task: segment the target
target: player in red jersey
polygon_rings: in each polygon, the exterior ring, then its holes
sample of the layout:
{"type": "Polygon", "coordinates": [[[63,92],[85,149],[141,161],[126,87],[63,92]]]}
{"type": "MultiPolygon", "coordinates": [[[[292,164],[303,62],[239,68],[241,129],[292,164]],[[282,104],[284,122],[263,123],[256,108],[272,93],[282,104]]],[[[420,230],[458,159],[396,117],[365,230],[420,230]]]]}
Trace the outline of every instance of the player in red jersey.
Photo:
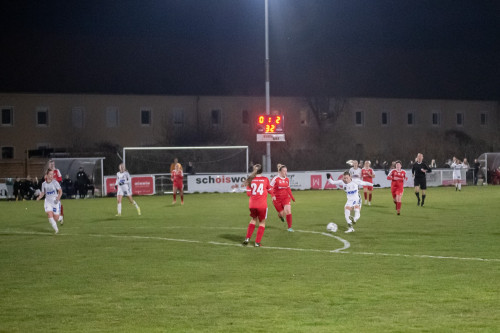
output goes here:
{"type": "MultiPolygon", "coordinates": [[[[54,175],[53,179],[57,181],[60,184],[62,181],[62,175],[60,171],[60,170],[55,167],[55,161],[53,160],[49,160],[49,169],[53,170],[53,175],[54,175]]],[[[63,212],[63,206],[61,202],[60,209],[60,215],[58,219],[58,221],[61,225],[64,223],[63,212]]]]}
{"type": "Polygon", "coordinates": [[[272,179],[270,184],[273,189],[274,196],[273,197],[273,204],[278,213],[278,217],[284,222],[284,217],[286,217],[288,228],[288,232],[293,232],[292,225],[292,217],[291,210],[290,199],[295,202],[295,198],[293,197],[289,183],[289,179],[287,176],[287,166],[280,164],[277,165],[278,171],[278,175],[272,179]]]}
{"type": "Polygon", "coordinates": [[[388,175],[387,179],[392,181],[391,184],[391,190],[393,197],[395,200],[397,215],[400,215],[401,205],[401,201],[404,190],[404,181],[408,179],[405,171],[401,169],[402,165],[401,161],[397,160],[395,163],[396,168],[391,170],[388,175]]]}
{"type": "Polygon", "coordinates": [[[250,239],[254,231],[257,221],[259,224],[255,244],[256,247],[260,247],[262,238],[265,230],[265,221],[267,217],[267,194],[273,195],[273,191],[268,178],[263,176],[262,175],[262,167],[259,163],[253,166],[253,172],[250,174],[245,182],[247,186],[247,195],[250,197],[249,202],[249,207],[251,219],[248,226],[246,237],[243,243],[244,246],[248,245],[250,239]]]}
{"type": "Polygon", "coordinates": [[[181,198],[181,205],[185,204],[184,203],[183,198],[183,174],[182,167],[180,163],[176,163],[175,165],[175,169],[171,172],[171,177],[173,184],[173,200],[172,204],[176,204],[176,198],[177,190],[179,190],[181,198]]]}
{"type": "MultiPolygon", "coordinates": [[[[364,162],[364,166],[362,170],[361,171],[362,179],[363,181],[373,183],[373,178],[375,178],[374,170],[370,167],[371,163],[371,162],[367,160],[367,161],[364,162]]],[[[363,188],[365,204],[371,205],[372,197],[373,186],[363,186],[363,188]]]]}

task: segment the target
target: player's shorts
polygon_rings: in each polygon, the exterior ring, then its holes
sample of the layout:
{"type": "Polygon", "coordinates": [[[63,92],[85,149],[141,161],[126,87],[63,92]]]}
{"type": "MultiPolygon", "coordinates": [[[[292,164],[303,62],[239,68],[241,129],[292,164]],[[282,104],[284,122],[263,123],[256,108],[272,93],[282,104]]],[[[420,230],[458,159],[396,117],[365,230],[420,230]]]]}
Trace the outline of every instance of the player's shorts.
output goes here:
{"type": "Polygon", "coordinates": [[[361,208],[361,199],[359,196],[356,198],[348,199],[345,205],[345,207],[349,207],[360,206],[361,208]]]}
{"type": "Polygon", "coordinates": [[[250,210],[250,216],[253,218],[258,218],[260,222],[261,221],[264,221],[267,217],[267,213],[268,209],[266,208],[249,208],[250,210]]]}
{"type": "Polygon", "coordinates": [[[128,186],[118,186],[117,195],[118,196],[127,196],[132,195],[132,193],[128,188],[128,186]]]}
{"type": "Polygon", "coordinates": [[[419,189],[425,190],[426,188],[426,178],[422,177],[423,178],[414,178],[414,187],[418,186],[421,188],[419,189]]]}
{"type": "Polygon", "coordinates": [[[398,195],[403,195],[404,189],[404,187],[397,186],[395,187],[391,187],[391,191],[393,196],[398,195]]]}
{"type": "Polygon", "coordinates": [[[183,189],[183,182],[181,181],[174,181],[173,186],[174,187],[175,187],[180,190],[183,189]]]}
{"type": "Polygon", "coordinates": [[[55,215],[60,215],[61,205],[59,200],[57,204],[56,204],[49,202],[46,199],[44,203],[44,208],[46,213],[51,212],[55,215]]]}
{"type": "Polygon", "coordinates": [[[273,204],[277,211],[279,212],[283,211],[285,205],[290,205],[291,198],[288,195],[287,197],[281,198],[277,197],[276,200],[273,200],[273,204]]]}
{"type": "Polygon", "coordinates": [[[459,174],[460,175],[456,175],[454,172],[453,176],[453,180],[461,180],[461,175],[459,174]]]}

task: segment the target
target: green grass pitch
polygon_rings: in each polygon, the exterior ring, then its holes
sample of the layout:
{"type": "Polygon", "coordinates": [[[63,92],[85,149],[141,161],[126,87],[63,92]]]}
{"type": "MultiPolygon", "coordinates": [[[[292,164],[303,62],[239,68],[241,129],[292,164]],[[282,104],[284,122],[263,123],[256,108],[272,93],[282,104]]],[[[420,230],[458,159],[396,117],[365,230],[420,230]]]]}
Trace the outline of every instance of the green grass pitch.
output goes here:
{"type": "Polygon", "coordinates": [[[425,207],[417,207],[412,188],[405,191],[401,216],[396,215],[389,189],[375,189],[372,207],[364,206],[354,234],[345,234],[346,226],[343,215],[345,195],[342,191],[294,191],[297,203],[291,203],[295,233],[288,233],[271,204],[262,248],[254,248],[255,232],[248,247],[241,246],[248,222],[248,200],[245,194],[186,194],[184,206],[172,205],[172,196],[135,197],[142,210],[142,216],[138,216],[134,208],[124,201],[122,217],[116,217],[116,199],[64,200],[65,222],[58,235],[54,235],[43,211],[43,202],[0,202],[0,332],[286,332],[499,332],[500,321],[500,187],[464,187],[460,193],[451,188],[429,188],[425,207]],[[337,223],[340,229],[334,234],[325,232],[328,221],[337,223]]]}

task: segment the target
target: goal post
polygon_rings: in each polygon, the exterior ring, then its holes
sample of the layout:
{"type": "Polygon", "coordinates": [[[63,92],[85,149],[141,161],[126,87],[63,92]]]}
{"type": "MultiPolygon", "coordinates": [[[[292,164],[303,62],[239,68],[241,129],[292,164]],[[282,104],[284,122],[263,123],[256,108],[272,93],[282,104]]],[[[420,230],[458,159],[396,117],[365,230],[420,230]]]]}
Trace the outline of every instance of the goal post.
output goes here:
{"type": "Polygon", "coordinates": [[[170,166],[176,157],[182,166],[185,173],[189,162],[191,162],[195,173],[221,173],[242,172],[247,173],[249,162],[249,150],[248,146],[196,146],[192,147],[123,147],[123,161],[127,168],[131,174],[166,174],[170,173],[170,166]]]}

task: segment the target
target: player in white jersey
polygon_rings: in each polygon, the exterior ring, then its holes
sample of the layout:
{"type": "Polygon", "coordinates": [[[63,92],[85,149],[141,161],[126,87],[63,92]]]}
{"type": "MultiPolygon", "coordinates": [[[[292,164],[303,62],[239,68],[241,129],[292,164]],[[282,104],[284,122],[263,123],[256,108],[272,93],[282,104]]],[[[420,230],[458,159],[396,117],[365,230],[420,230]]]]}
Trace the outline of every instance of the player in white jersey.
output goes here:
{"type": "Polygon", "coordinates": [[[116,175],[116,179],[115,188],[117,188],[117,216],[121,216],[122,204],[122,200],[123,196],[128,197],[130,203],[134,205],[137,210],[138,215],[141,215],[141,211],[140,208],[134,200],[133,201],[132,194],[131,177],[127,170],[126,171],[125,166],[122,162],[119,166],[119,171],[116,175]]]}
{"type": "Polygon", "coordinates": [[[450,166],[453,171],[453,184],[455,185],[456,191],[461,191],[461,169],[465,166],[461,162],[460,160],[455,157],[453,157],[453,162],[450,166]]]}
{"type": "Polygon", "coordinates": [[[352,166],[349,171],[349,173],[352,179],[357,179],[361,180],[362,178],[362,170],[363,169],[359,168],[359,164],[357,160],[352,160],[352,166]]]}
{"type": "Polygon", "coordinates": [[[345,205],[345,218],[348,225],[348,229],[344,232],[349,233],[354,232],[353,224],[357,222],[360,217],[361,199],[359,192],[359,185],[367,186],[371,186],[374,184],[367,182],[363,181],[360,179],[352,179],[349,171],[345,171],[342,180],[338,180],[336,181],[332,180],[331,175],[327,172],[327,178],[329,183],[333,185],[341,185],[347,196],[347,201],[345,205]],[[352,210],[354,210],[354,217],[350,215],[352,210]]]}
{"type": "Polygon", "coordinates": [[[48,169],[46,173],[46,181],[42,185],[40,194],[37,198],[37,201],[41,199],[45,196],[44,208],[47,215],[50,223],[56,234],[59,232],[56,221],[59,218],[61,205],[60,200],[62,195],[62,191],[61,187],[58,182],[54,178],[54,170],[48,169]]]}

